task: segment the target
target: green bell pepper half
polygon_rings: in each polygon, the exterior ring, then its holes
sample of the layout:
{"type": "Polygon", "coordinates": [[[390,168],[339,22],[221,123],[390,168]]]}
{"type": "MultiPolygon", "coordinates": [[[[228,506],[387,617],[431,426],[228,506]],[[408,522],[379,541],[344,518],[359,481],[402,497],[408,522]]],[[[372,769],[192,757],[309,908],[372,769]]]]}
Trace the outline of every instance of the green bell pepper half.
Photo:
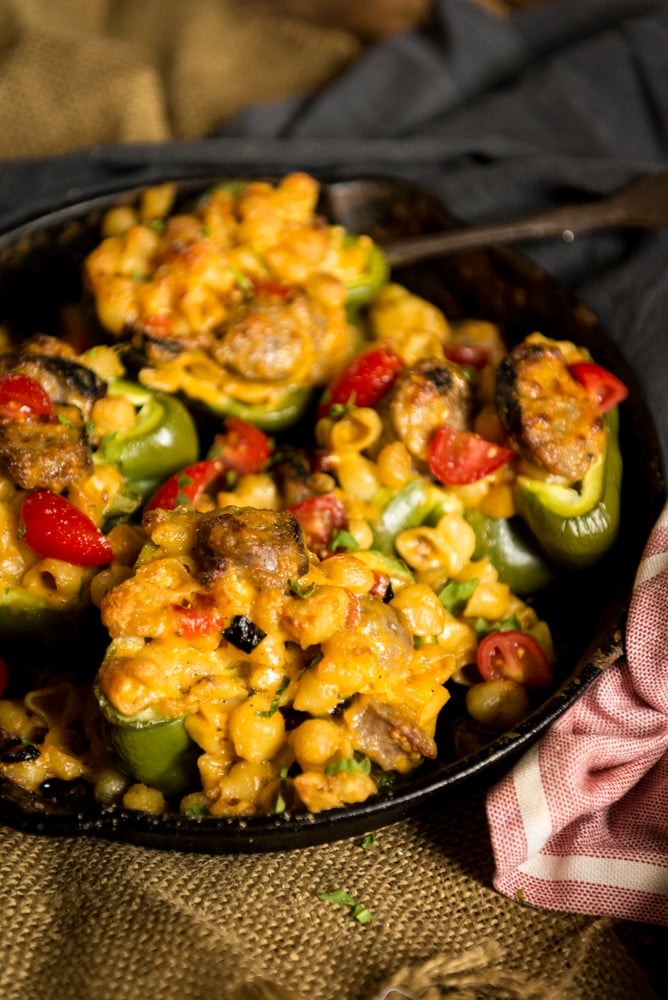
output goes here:
{"type": "Polygon", "coordinates": [[[595,461],[587,472],[579,488],[562,486],[524,477],[518,477],[515,500],[517,510],[548,557],[566,568],[581,569],[595,564],[615,542],[619,528],[621,500],[622,460],[618,440],[618,411],[615,407],[603,416],[606,433],[606,447],[604,453],[595,461]]]}
{"type": "Polygon", "coordinates": [[[102,460],[117,466],[125,477],[132,492],[142,497],[148,496],[160,482],[179,469],[195,461],[199,452],[199,440],[194,420],[184,405],[177,399],[167,394],[155,391],[125,379],[111,379],[108,385],[108,394],[126,397],[137,409],[136,419],[131,428],[104,436],[98,454],[102,460]]]}
{"type": "Polygon", "coordinates": [[[386,555],[395,556],[395,538],[399,532],[422,525],[434,508],[434,494],[427,480],[419,477],[411,480],[399,490],[391,495],[384,506],[378,523],[372,526],[374,538],[373,549],[386,555]]]}
{"type": "Polygon", "coordinates": [[[104,721],[105,739],[122,771],[137,781],[160,790],[167,796],[181,795],[198,785],[197,758],[202,752],[188,735],[183,717],[164,719],[150,709],[131,717],[124,716],[115,709],[96,684],[95,693],[104,721]]]}
{"type": "Polygon", "coordinates": [[[21,638],[49,640],[72,630],[76,625],[76,621],[81,609],[63,610],[54,608],[41,598],[19,587],[6,587],[0,595],[0,638],[7,641],[21,638]]]}
{"type": "Polygon", "coordinates": [[[555,577],[555,571],[526,525],[519,517],[505,518],[492,518],[475,509],[465,511],[464,517],[474,530],[476,541],[473,559],[477,560],[486,556],[498,572],[499,580],[509,586],[512,592],[520,596],[530,594],[548,585],[555,577]]]}
{"type": "Polygon", "coordinates": [[[221,417],[228,416],[237,416],[267,432],[278,432],[295,424],[304,413],[312,397],[312,389],[304,387],[286,389],[277,402],[271,406],[265,406],[243,403],[233,398],[224,396],[217,392],[201,392],[197,398],[212,412],[221,417]]]}
{"type": "MultiPolygon", "coordinates": [[[[354,318],[359,309],[368,304],[373,300],[383,285],[387,283],[390,273],[390,269],[385,255],[380,247],[373,242],[369,249],[367,264],[364,270],[358,274],[344,279],[347,294],[346,305],[349,317],[354,318]]],[[[356,235],[347,233],[344,239],[344,245],[352,245],[360,239],[356,235]]]]}

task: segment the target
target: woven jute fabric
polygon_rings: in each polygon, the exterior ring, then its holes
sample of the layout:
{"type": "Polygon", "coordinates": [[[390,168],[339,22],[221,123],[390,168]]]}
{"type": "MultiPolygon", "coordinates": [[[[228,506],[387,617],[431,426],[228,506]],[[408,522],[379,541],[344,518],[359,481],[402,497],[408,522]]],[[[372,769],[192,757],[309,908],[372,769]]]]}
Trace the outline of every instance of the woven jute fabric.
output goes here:
{"type": "Polygon", "coordinates": [[[352,34],[332,28],[321,28],[301,20],[274,15],[269,7],[245,0],[93,0],[1,0],[0,15],[0,157],[50,155],[94,144],[130,141],[158,141],[207,135],[246,104],[311,91],[334,77],[359,53],[360,43],[352,34]]]}
{"type": "Polygon", "coordinates": [[[491,858],[482,799],[478,793],[456,803],[441,801],[428,812],[378,830],[369,849],[357,838],[286,852],[246,855],[183,854],[94,839],[53,839],[0,829],[0,886],[3,926],[0,996],[5,1000],[185,1000],[249,1000],[265,997],[306,1000],[393,1000],[402,994],[385,992],[393,981],[423,1000],[445,997],[533,998],[537,1000],[647,1000],[655,995],[618,940],[610,920],[540,911],[498,895],[491,887],[491,858]],[[368,924],[358,923],[351,908],[318,899],[318,895],[343,889],[373,912],[368,924]]]}

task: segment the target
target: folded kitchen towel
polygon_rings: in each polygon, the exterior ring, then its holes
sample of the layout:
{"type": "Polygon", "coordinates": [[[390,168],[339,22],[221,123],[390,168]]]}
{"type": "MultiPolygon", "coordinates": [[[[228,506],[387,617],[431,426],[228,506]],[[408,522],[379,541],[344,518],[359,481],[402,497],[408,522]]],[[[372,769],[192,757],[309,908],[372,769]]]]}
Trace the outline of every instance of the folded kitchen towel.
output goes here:
{"type": "Polygon", "coordinates": [[[494,885],[501,892],[541,908],[618,917],[668,926],[668,510],[666,506],[647,544],[637,574],[627,617],[624,652],[552,726],[547,733],[487,795],[487,810],[496,865],[494,885]]]}

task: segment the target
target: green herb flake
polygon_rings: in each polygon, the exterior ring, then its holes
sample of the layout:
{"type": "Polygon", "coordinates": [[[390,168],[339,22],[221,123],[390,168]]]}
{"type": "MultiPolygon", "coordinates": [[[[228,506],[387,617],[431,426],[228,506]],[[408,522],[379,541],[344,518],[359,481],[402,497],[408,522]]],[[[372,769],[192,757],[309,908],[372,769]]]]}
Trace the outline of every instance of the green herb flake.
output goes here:
{"type": "Polygon", "coordinates": [[[353,916],[359,923],[364,925],[370,923],[373,919],[373,914],[363,904],[359,903],[353,907],[353,916]]]}
{"type": "Polygon", "coordinates": [[[258,717],[263,718],[270,718],[279,710],[281,697],[287,688],[290,682],[289,678],[287,676],[283,676],[275,695],[270,705],[269,709],[256,712],[258,717]]]}
{"type": "Polygon", "coordinates": [[[25,523],[21,523],[18,528],[17,535],[19,540],[23,539],[26,533],[27,527],[25,523]]]}
{"type": "Polygon", "coordinates": [[[453,615],[459,614],[464,608],[477,587],[479,580],[475,579],[463,582],[449,581],[441,590],[438,594],[438,598],[446,610],[453,615]]]}
{"type": "Polygon", "coordinates": [[[249,277],[236,267],[230,266],[230,270],[238,287],[245,291],[252,289],[252,282],[249,277]]]}
{"type": "Polygon", "coordinates": [[[500,621],[491,621],[480,618],[475,621],[474,626],[476,636],[479,641],[487,635],[496,632],[523,631],[521,622],[517,616],[513,614],[507,618],[500,621]]]}
{"type": "Polygon", "coordinates": [[[355,409],[354,397],[351,397],[350,401],[346,403],[334,403],[330,406],[326,415],[332,421],[337,422],[355,409]]]}
{"type": "Polygon", "coordinates": [[[371,762],[369,758],[365,757],[358,759],[354,758],[343,758],[329,763],[325,768],[325,773],[329,776],[342,772],[361,772],[368,775],[371,773],[371,762]]]}
{"type": "Polygon", "coordinates": [[[72,422],[69,418],[62,414],[58,414],[56,418],[58,424],[67,426],[71,426],[72,422]]]}
{"type": "Polygon", "coordinates": [[[367,851],[372,849],[375,845],[375,834],[369,833],[364,836],[360,842],[360,846],[363,850],[367,851]]]}
{"type": "Polygon", "coordinates": [[[161,218],[154,218],[148,223],[148,227],[153,231],[157,233],[162,233],[166,227],[166,223],[165,219],[161,218]]]}
{"type": "Polygon", "coordinates": [[[328,547],[330,552],[334,553],[340,550],[350,550],[359,549],[359,544],[348,530],[339,530],[333,537],[328,547]]]}
{"type": "Polygon", "coordinates": [[[352,916],[360,923],[364,925],[370,923],[373,918],[373,914],[369,911],[365,905],[359,902],[352,896],[344,890],[334,890],[336,891],[322,893],[318,894],[318,900],[336,905],[343,905],[351,908],[352,916]]]}
{"type": "Polygon", "coordinates": [[[283,793],[284,791],[284,783],[288,773],[288,768],[285,767],[280,770],[280,779],[274,811],[275,814],[281,814],[285,812],[287,808],[287,804],[283,793]]]}
{"type": "Polygon", "coordinates": [[[195,817],[203,815],[205,811],[205,806],[201,804],[197,804],[189,807],[185,810],[184,815],[188,817],[195,817]]]}
{"type": "Polygon", "coordinates": [[[288,583],[290,590],[300,598],[305,599],[312,596],[316,589],[315,581],[305,586],[300,585],[299,581],[289,578],[288,583]]]}
{"type": "Polygon", "coordinates": [[[183,491],[189,486],[193,485],[194,481],[192,477],[186,474],[179,474],[177,481],[178,490],[176,498],[176,505],[185,505],[190,503],[190,497],[183,491]]]}

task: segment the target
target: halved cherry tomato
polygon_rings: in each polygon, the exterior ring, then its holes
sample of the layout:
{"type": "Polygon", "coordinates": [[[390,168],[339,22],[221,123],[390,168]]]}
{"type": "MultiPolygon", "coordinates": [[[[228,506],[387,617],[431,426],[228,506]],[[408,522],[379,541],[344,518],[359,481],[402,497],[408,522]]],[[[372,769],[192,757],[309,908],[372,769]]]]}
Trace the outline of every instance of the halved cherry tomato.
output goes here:
{"type": "Polygon", "coordinates": [[[445,344],[443,348],[446,358],[455,363],[464,366],[468,365],[478,369],[482,368],[489,362],[491,354],[490,349],[482,345],[474,344],[458,343],[460,344],[445,344]]]}
{"type": "Polygon", "coordinates": [[[0,419],[49,420],[55,419],[55,410],[54,405],[50,397],[39,382],[29,376],[17,372],[8,374],[0,378],[0,419]]]}
{"type": "Polygon", "coordinates": [[[183,504],[196,504],[202,497],[207,488],[223,475],[225,470],[223,462],[217,459],[204,459],[185,468],[168,479],[159,487],[145,506],[146,511],[158,508],[172,510],[183,504]]]}
{"type": "Polygon", "coordinates": [[[378,348],[359,356],[333,381],[325,392],[318,411],[318,417],[326,417],[333,405],[346,405],[350,404],[360,407],[374,407],[392,385],[403,365],[401,358],[389,348],[378,348]]]}
{"type": "Polygon", "coordinates": [[[207,489],[217,480],[229,472],[240,474],[259,472],[270,455],[272,446],[264,432],[240,418],[229,415],[225,421],[223,432],[216,436],[207,458],[188,466],[165,481],[153,495],[146,505],[145,510],[161,509],[173,509],[183,504],[197,504],[207,489]]]}
{"type": "Polygon", "coordinates": [[[439,481],[447,485],[464,485],[476,482],[511,460],[515,454],[512,450],[487,440],[472,432],[457,430],[448,426],[443,426],[437,430],[431,440],[429,447],[428,459],[431,472],[439,481]]]}
{"type": "Polygon", "coordinates": [[[298,520],[304,534],[307,546],[318,555],[326,554],[329,545],[336,532],[346,527],[347,520],[344,506],[340,499],[333,494],[325,494],[306,499],[288,508],[298,520]]]}
{"type": "Polygon", "coordinates": [[[0,658],[0,698],[3,695],[7,687],[9,676],[9,671],[7,663],[4,659],[0,658]]]}
{"type": "Polygon", "coordinates": [[[86,514],[77,508],[64,497],[47,489],[38,489],[26,496],[22,504],[19,530],[23,541],[42,558],[55,558],[81,567],[96,567],[110,563],[113,558],[113,551],[105,535],[86,514]]]}
{"type": "Polygon", "coordinates": [[[541,646],[533,636],[518,630],[491,632],[483,638],[479,645],[477,653],[477,663],[479,671],[484,680],[488,681],[502,678],[514,681],[530,688],[548,686],[553,679],[551,666],[541,646]]]}
{"type": "Polygon", "coordinates": [[[236,416],[228,416],[224,422],[224,431],[215,437],[208,457],[221,461],[226,471],[233,471],[240,475],[260,472],[271,453],[271,444],[266,434],[254,425],[236,416]]]}
{"type": "Polygon", "coordinates": [[[605,413],[627,398],[628,390],[624,383],[608,370],[593,362],[584,361],[574,363],[569,366],[569,371],[573,378],[583,386],[587,393],[595,398],[600,413],[605,413]]]}

